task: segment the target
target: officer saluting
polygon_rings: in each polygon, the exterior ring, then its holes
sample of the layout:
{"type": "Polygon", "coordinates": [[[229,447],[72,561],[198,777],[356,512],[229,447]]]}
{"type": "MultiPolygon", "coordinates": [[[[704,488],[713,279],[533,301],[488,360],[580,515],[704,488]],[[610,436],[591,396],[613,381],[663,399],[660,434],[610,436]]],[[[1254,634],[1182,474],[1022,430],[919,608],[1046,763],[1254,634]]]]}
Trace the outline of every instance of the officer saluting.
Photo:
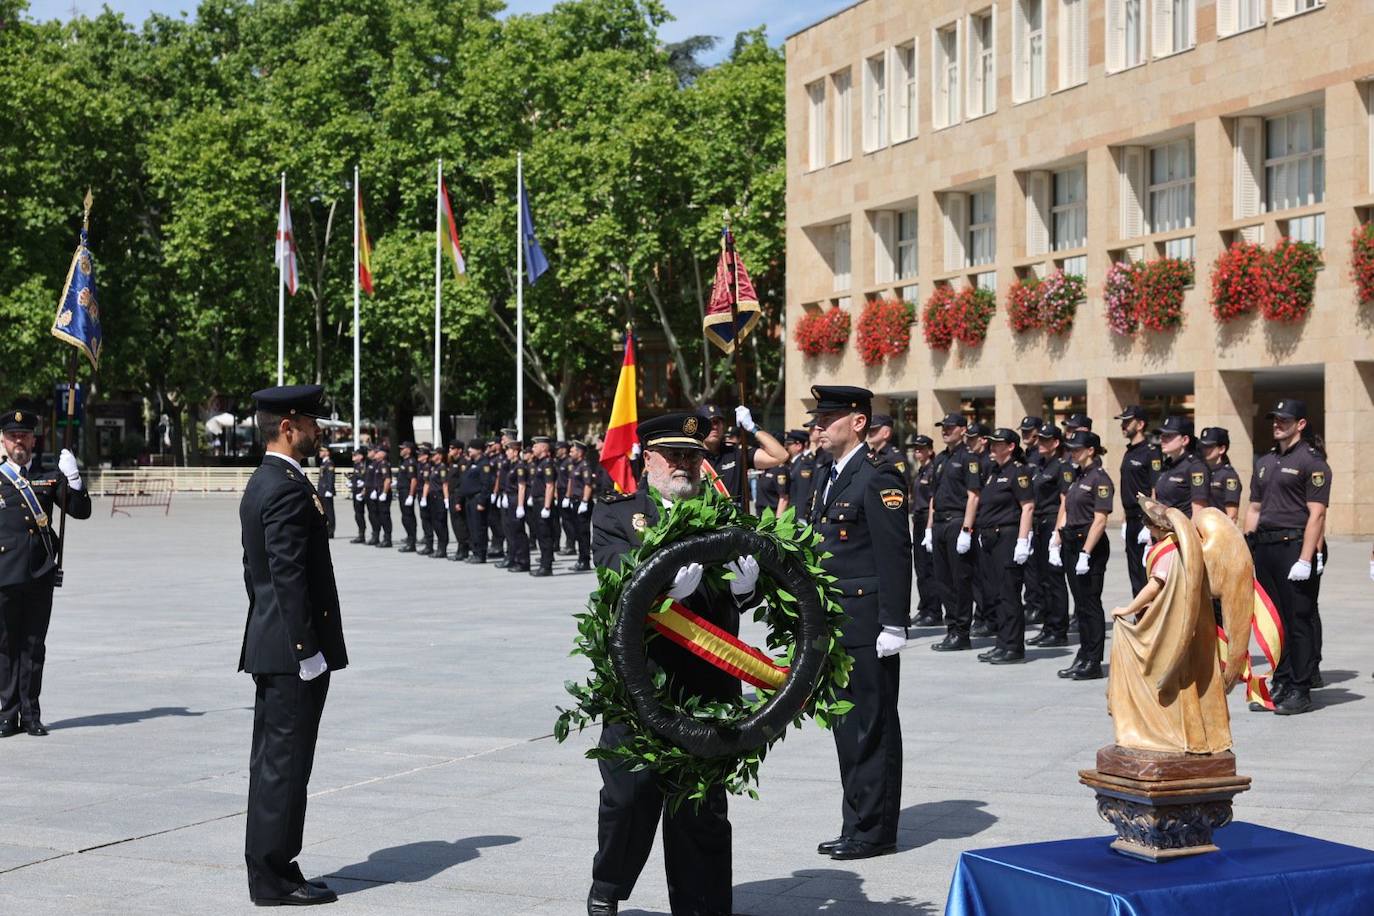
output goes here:
{"type": "Polygon", "coordinates": [[[32,466],[37,416],[26,410],[10,410],[0,422],[5,460],[0,463],[0,550],[0,737],[10,737],[22,730],[37,738],[49,734],[41,722],[40,696],[46,651],[45,643],[51,615],[59,542],[52,528],[53,507],[65,503],[65,510],[73,519],[89,519],[92,509],[73,454],[64,448],[59,455],[58,472],[44,472],[32,466]]]}
{"type": "Polygon", "coordinates": [[[847,386],[812,386],[815,419],[823,446],[835,460],[820,488],[810,518],[823,540],[818,549],[824,571],[834,578],[846,616],[841,642],[855,661],[846,686],[837,690],[837,698],[851,701],[855,707],[833,727],[843,790],[841,835],[818,846],[818,852],[840,860],[867,858],[895,851],[901,795],[902,750],[898,704],[900,661],[897,654],[906,642],[913,565],[905,478],[897,467],[869,453],[865,440],[871,414],[871,391],[847,386]]]}
{"type": "Polygon", "coordinates": [[[329,672],[348,665],[323,506],[301,470],[300,461],[312,452],[320,435],[315,419],[327,415],[321,401],[323,390],[318,384],[269,388],[254,393],[258,426],[266,439],[266,456],[247,484],[240,505],[244,576],[249,605],[239,667],[253,676],[256,688],[245,846],[250,899],[258,905],[310,905],[335,901],[336,894],[322,885],[307,882],[294,858],[301,852],[308,783],[320,720],[329,684],[329,672]]]}

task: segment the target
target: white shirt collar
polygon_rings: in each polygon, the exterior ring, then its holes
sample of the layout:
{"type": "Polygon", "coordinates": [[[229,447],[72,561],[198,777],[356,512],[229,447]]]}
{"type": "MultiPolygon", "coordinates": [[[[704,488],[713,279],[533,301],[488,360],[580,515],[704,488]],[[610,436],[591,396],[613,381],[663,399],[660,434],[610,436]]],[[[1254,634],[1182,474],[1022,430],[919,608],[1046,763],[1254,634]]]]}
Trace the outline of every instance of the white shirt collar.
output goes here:
{"type": "Polygon", "coordinates": [[[287,463],[293,467],[299,472],[303,474],[303,469],[299,462],[292,457],[284,453],[268,450],[265,455],[273,457],[287,463]]]}
{"type": "Polygon", "coordinates": [[[866,442],[860,441],[851,451],[847,453],[840,459],[835,462],[834,466],[834,470],[830,476],[833,479],[838,479],[838,477],[843,471],[848,462],[860,451],[866,447],[866,442]]]}

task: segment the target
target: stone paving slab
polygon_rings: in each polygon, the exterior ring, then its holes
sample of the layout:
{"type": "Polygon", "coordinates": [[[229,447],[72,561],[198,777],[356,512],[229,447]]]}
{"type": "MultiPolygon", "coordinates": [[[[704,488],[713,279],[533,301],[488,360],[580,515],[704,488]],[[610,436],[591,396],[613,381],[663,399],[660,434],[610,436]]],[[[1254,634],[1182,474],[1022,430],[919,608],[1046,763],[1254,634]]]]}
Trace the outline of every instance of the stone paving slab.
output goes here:
{"type": "MultiPolygon", "coordinates": [[[[494,569],[420,559],[336,540],[333,547],[352,665],[332,680],[315,767],[302,867],[340,890],[336,913],[574,914],[582,911],[595,841],[596,767],[581,756],[596,738],[590,731],[559,746],[550,736],[564,681],[582,675],[586,663],[568,656],[577,612],[594,580],[560,560],[555,578],[540,581],[494,569]]],[[[56,594],[44,703],[50,738],[0,741],[0,912],[39,914],[225,913],[249,910],[241,855],[253,686],[235,669],[245,609],[235,500],[179,497],[170,515],[109,516],[99,500],[94,519],[69,525],[68,585],[56,594]]],[[[1112,738],[1102,683],[1073,684],[1053,677],[1072,650],[1033,651],[1027,665],[990,669],[966,654],[931,654],[937,631],[923,630],[903,657],[902,707],[905,768],[898,854],[858,863],[835,863],[814,854],[814,845],[838,830],[839,788],[832,740],[816,727],[790,733],[763,768],[762,801],[733,800],[735,909],[751,916],[941,914],[954,864],[963,849],[1105,834],[1090,794],[1075,777],[1112,738]]],[[[1237,818],[1374,848],[1374,708],[1369,660],[1374,652],[1367,545],[1338,540],[1323,589],[1327,689],[1316,692],[1318,712],[1288,719],[1246,712],[1238,694],[1231,700],[1237,756],[1255,787],[1237,799],[1237,818]]],[[[655,849],[625,914],[667,914],[661,847],[655,849]]],[[[1108,577],[1107,605],[1126,599],[1124,562],[1118,549],[1108,577]]]]}

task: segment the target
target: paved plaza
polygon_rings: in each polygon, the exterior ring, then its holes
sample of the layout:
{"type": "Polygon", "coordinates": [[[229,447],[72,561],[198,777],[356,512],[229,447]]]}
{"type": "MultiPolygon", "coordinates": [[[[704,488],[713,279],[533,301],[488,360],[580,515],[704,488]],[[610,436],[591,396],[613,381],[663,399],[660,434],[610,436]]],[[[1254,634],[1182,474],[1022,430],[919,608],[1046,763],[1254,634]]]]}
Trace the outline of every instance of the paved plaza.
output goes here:
{"type": "MultiPolygon", "coordinates": [[[[578,914],[583,909],[595,839],[597,768],[583,757],[590,734],[557,745],[550,736],[564,681],[582,675],[586,661],[570,657],[573,621],[595,579],[560,560],[555,578],[545,580],[348,544],[345,535],[332,544],[352,665],[334,677],[321,730],[301,864],[308,877],[324,876],[342,895],[330,913],[578,914]]],[[[50,738],[13,737],[0,743],[0,913],[223,913],[249,910],[242,856],[252,695],[251,679],[235,672],[245,612],[236,498],[178,498],[168,518],[145,510],[110,518],[107,501],[97,501],[94,519],[69,525],[67,586],[57,592],[43,702],[50,738]]],[[[756,916],[941,914],[955,861],[964,849],[1107,833],[1076,774],[1112,736],[1102,683],[1070,683],[1053,676],[1072,650],[1037,651],[1028,665],[989,668],[968,653],[932,654],[935,630],[926,630],[903,656],[902,711],[906,754],[898,854],[854,863],[831,862],[813,849],[839,829],[839,784],[831,736],[813,726],[792,733],[767,758],[759,801],[733,799],[735,910],[756,916]]],[[[1287,719],[1245,712],[1239,689],[1231,698],[1236,755],[1255,787],[1236,801],[1237,819],[1374,848],[1374,585],[1367,578],[1368,544],[1338,541],[1323,589],[1326,688],[1315,692],[1316,712],[1287,719]]],[[[624,913],[668,913],[661,854],[657,849],[624,913]]],[[[1115,529],[1107,606],[1126,599],[1124,561],[1115,529]]]]}

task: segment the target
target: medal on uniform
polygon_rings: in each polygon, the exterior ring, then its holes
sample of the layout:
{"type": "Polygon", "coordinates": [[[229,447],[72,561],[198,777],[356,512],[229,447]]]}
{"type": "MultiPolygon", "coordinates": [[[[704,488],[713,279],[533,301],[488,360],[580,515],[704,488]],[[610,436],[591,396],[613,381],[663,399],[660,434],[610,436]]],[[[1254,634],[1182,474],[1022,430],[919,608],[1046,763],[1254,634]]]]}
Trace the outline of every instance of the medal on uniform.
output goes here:
{"type": "Polygon", "coordinates": [[[325,512],[322,502],[318,494],[312,492],[311,495],[318,512],[323,516],[325,512]]]}
{"type": "Polygon", "coordinates": [[[632,528],[636,531],[642,531],[646,529],[648,525],[645,513],[634,513],[631,520],[632,528]]]}

